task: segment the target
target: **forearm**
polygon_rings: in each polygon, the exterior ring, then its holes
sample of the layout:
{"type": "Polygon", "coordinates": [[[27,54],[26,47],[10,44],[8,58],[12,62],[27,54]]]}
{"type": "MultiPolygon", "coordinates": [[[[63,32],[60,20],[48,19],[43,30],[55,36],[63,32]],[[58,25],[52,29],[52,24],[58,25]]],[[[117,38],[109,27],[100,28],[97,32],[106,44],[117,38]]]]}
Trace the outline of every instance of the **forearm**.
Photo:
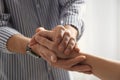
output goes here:
{"type": "Polygon", "coordinates": [[[28,38],[20,34],[16,34],[12,36],[7,42],[7,49],[11,52],[24,53],[26,52],[26,47],[30,40],[30,38],[28,38]]]}
{"type": "Polygon", "coordinates": [[[91,55],[86,54],[82,54],[85,55],[87,58],[85,62],[85,63],[89,64],[92,68],[92,70],[93,74],[103,80],[120,80],[120,62],[114,62],[103,58],[91,55]]]}

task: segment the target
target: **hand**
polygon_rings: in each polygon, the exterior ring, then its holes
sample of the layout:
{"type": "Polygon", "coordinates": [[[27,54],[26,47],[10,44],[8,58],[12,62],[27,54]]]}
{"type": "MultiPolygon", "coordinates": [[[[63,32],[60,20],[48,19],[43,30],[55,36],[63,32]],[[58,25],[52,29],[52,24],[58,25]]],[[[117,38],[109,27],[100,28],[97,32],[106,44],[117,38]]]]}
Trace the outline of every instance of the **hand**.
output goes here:
{"type": "Polygon", "coordinates": [[[84,64],[79,64],[74,66],[73,66],[68,69],[69,71],[73,71],[80,72],[87,74],[92,74],[93,72],[92,71],[92,67],[90,65],[84,64]]]}
{"type": "Polygon", "coordinates": [[[76,44],[76,38],[77,32],[74,28],[69,25],[63,26],[59,25],[57,26],[52,30],[56,33],[52,34],[56,36],[52,36],[56,38],[54,38],[54,43],[55,41],[58,46],[58,50],[65,54],[65,55],[69,55],[71,51],[72,51],[76,44]]]}
{"type": "Polygon", "coordinates": [[[70,59],[58,59],[58,61],[54,63],[51,62],[50,64],[55,67],[58,68],[60,68],[71,71],[84,72],[82,73],[90,74],[91,72],[91,67],[90,66],[86,64],[81,64],[87,59],[86,58],[86,57],[82,55],[80,56],[78,56],[74,58],[70,59]],[[78,63],[82,63],[80,64],[78,63]]]}
{"type": "MultiPolygon", "coordinates": [[[[36,43],[36,45],[31,46],[32,50],[34,50],[34,52],[39,53],[43,59],[45,59],[47,62],[56,67],[62,68],[67,70],[76,71],[82,72],[85,73],[91,73],[91,68],[90,66],[85,64],[77,65],[76,64],[81,62],[85,60],[85,57],[82,57],[79,53],[79,50],[77,55],[76,53],[77,53],[76,51],[72,52],[72,56],[70,56],[68,57],[73,59],[66,59],[64,60],[59,58],[58,61],[56,55],[55,56],[56,52],[55,54],[56,50],[58,54],[58,52],[56,48],[56,43],[52,41],[55,39],[52,37],[52,31],[43,30],[39,31],[43,34],[40,35],[46,36],[45,37],[40,36],[39,33],[36,33],[36,34],[33,39],[34,42],[34,40],[36,35],[38,35],[40,44],[36,43]],[[76,56],[79,54],[81,57],[74,57],[76,56]],[[50,34],[48,35],[45,34],[50,34]],[[44,38],[46,37],[47,37],[48,38],[44,38]],[[53,51],[55,52],[52,52],[53,51]]],[[[61,54],[60,52],[58,55],[61,54]]],[[[67,57],[69,56],[64,55],[67,57]]],[[[64,56],[63,54],[62,56],[64,56]]]]}
{"type": "Polygon", "coordinates": [[[45,60],[50,63],[51,62],[57,62],[57,57],[55,53],[43,46],[39,44],[34,44],[36,45],[31,46],[32,51],[36,53],[36,54],[40,56],[45,60]]]}
{"type": "Polygon", "coordinates": [[[75,40],[72,36],[71,38],[70,32],[66,30],[63,26],[59,25],[58,26],[51,30],[45,30],[45,29],[41,31],[41,28],[38,28],[37,31],[39,31],[35,36],[35,38],[36,42],[37,42],[42,45],[43,45],[51,50],[53,50],[53,49],[58,52],[59,50],[59,54],[56,55],[59,57],[64,58],[69,57],[67,55],[71,53],[69,52],[72,52],[72,49],[75,48],[77,49],[75,50],[79,51],[79,48],[77,48],[75,46],[76,44],[75,45],[75,40]],[[62,53],[68,54],[66,55],[66,56],[62,53]],[[52,45],[47,45],[50,44],[52,45]]]}
{"type": "Polygon", "coordinates": [[[52,58],[57,56],[53,55],[56,53],[50,52],[52,51],[47,48],[41,45],[37,44],[35,46],[34,44],[33,50],[37,51],[35,52],[38,53],[42,54],[42,58],[44,59],[50,64],[55,67],[64,69],[72,71],[76,71],[85,73],[90,74],[91,72],[91,67],[90,66],[86,64],[82,64],[82,62],[84,62],[86,59],[86,57],[82,55],[75,57],[71,59],[59,59],[56,61],[51,61],[55,58],[52,58]],[[42,52],[38,52],[40,51],[39,48],[42,49],[42,52]],[[51,55],[48,57],[46,57],[46,55],[51,55]],[[52,55],[54,57],[49,57],[52,55]],[[79,64],[80,62],[81,64],[79,64]]]}
{"type": "MultiPolygon", "coordinates": [[[[56,56],[53,52],[48,50],[45,46],[40,45],[35,39],[35,35],[38,35],[38,32],[42,32],[41,36],[42,35],[47,34],[43,32],[48,30],[45,30],[45,29],[41,27],[42,28],[40,28],[36,30],[36,34],[32,37],[29,43],[29,47],[31,47],[32,51],[36,53],[36,54],[40,56],[48,62],[53,61],[51,62],[56,62],[57,61],[57,57],[56,56]]],[[[44,40],[41,40],[41,43],[44,42],[44,40]]],[[[47,41],[45,41],[45,42],[46,42],[47,41]]]]}

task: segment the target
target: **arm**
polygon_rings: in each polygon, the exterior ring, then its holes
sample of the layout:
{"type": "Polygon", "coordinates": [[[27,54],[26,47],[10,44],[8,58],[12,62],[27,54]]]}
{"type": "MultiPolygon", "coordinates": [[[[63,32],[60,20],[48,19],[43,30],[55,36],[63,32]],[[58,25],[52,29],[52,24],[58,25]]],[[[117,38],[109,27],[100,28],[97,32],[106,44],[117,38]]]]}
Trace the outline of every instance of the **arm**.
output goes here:
{"type": "MultiPolygon", "coordinates": [[[[58,25],[52,30],[50,30],[50,32],[52,31],[56,33],[52,34],[54,36],[51,36],[51,35],[47,33],[43,35],[40,34],[42,33],[38,34],[38,36],[40,35],[46,38],[48,38],[53,41],[56,42],[57,46],[55,47],[59,47],[58,48],[61,53],[65,53],[66,55],[70,55],[69,54],[75,46],[76,42],[76,36],[78,41],[78,38],[82,35],[83,29],[83,24],[81,19],[82,11],[83,8],[82,8],[84,1],[80,0],[57,0],[59,1],[60,9],[60,20],[62,25],[58,25]],[[53,39],[56,38],[55,40],[53,39]],[[63,25],[65,26],[62,26],[63,25]]],[[[39,41],[40,38],[35,38],[34,40],[33,38],[31,42],[30,43],[30,44],[35,42],[36,39],[36,41],[36,42],[41,43],[40,39],[39,41]]],[[[37,29],[37,31],[40,31],[40,29],[37,29]]]]}
{"type": "MultiPolygon", "coordinates": [[[[59,51],[63,52],[66,54],[64,55],[69,55],[70,53],[73,49],[76,43],[76,40],[79,40],[83,33],[83,29],[84,25],[82,19],[82,15],[83,11],[84,7],[83,9],[84,4],[84,0],[59,0],[60,10],[60,21],[63,26],[64,24],[64,26],[67,31],[64,35],[62,40],[58,47],[59,51]]],[[[61,40],[58,38],[57,38],[57,39],[61,40]]]]}
{"type": "MultiPolygon", "coordinates": [[[[40,36],[39,37],[39,41],[41,42],[40,44],[55,52],[55,55],[56,53],[57,57],[62,58],[72,58],[83,55],[86,56],[86,60],[84,62],[80,63],[82,65],[79,65],[73,66],[67,69],[67,70],[77,71],[79,72],[83,69],[85,69],[89,71],[91,70],[89,66],[89,70],[88,69],[88,67],[88,66],[87,67],[87,69],[85,66],[81,68],[81,66],[85,65],[91,65],[90,66],[92,67],[92,73],[96,76],[104,80],[120,80],[120,75],[119,77],[120,73],[120,62],[116,62],[112,61],[99,57],[83,53],[79,52],[74,49],[70,54],[70,55],[67,56],[60,52],[58,52],[60,51],[56,49],[56,44],[55,46],[54,42],[40,36]],[[42,42],[43,41],[45,42],[42,42]]],[[[59,61],[59,58],[58,61],[55,63],[50,62],[52,65],[57,67],[66,69],[65,67],[64,66],[63,68],[61,63],[63,63],[59,61]]],[[[52,56],[52,55],[53,54],[49,55],[52,56]]],[[[85,71],[84,73],[86,73],[85,71]]]]}
{"type": "MultiPolygon", "coordinates": [[[[84,0],[59,0],[59,3],[61,7],[61,11],[59,12],[61,12],[60,16],[61,24],[64,25],[74,25],[71,27],[75,27],[73,28],[78,30],[78,34],[77,39],[79,39],[83,32],[83,28],[84,26],[81,18],[82,18],[83,11],[84,7],[83,9],[84,4],[84,0]]],[[[74,33],[73,31],[72,33],[74,33]]]]}
{"type": "Polygon", "coordinates": [[[25,47],[27,42],[28,44],[29,38],[27,38],[22,35],[17,31],[13,29],[12,28],[11,24],[9,22],[10,14],[5,12],[4,4],[3,1],[5,0],[0,0],[0,51],[7,53],[16,52],[20,52],[25,53],[25,47]]]}
{"type": "Polygon", "coordinates": [[[86,59],[85,63],[89,64],[92,68],[92,70],[93,74],[103,80],[120,80],[120,62],[110,60],[100,57],[96,56],[83,53],[82,54],[86,56],[87,59],[86,59]]]}

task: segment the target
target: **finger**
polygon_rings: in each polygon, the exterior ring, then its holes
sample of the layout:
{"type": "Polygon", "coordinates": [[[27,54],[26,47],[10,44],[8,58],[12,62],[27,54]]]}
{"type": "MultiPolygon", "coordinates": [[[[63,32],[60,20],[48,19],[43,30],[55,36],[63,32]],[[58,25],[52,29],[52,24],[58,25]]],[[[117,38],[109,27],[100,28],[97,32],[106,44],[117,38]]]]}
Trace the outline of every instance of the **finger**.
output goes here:
{"type": "Polygon", "coordinates": [[[29,46],[31,46],[37,43],[35,39],[35,35],[38,34],[39,31],[43,31],[46,30],[42,27],[36,29],[36,33],[31,39],[29,43],[29,46]]]}
{"type": "Polygon", "coordinates": [[[37,44],[31,47],[31,49],[37,54],[44,58],[46,61],[51,62],[52,60],[53,63],[57,61],[57,56],[54,54],[56,53],[54,53],[46,48],[47,47],[45,47],[41,45],[37,44]]]}
{"type": "Polygon", "coordinates": [[[35,39],[35,36],[33,36],[30,41],[28,46],[32,46],[38,43],[36,41],[35,39]]]}
{"type": "Polygon", "coordinates": [[[80,49],[77,43],[76,42],[74,49],[76,52],[80,52],[80,49]]]}
{"type": "Polygon", "coordinates": [[[92,69],[89,65],[83,64],[84,65],[79,65],[71,67],[70,70],[73,71],[84,72],[88,72],[92,70],[92,69]]]}
{"type": "Polygon", "coordinates": [[[62,52],[64,52],[64,51],[66,48],[70,39],[70,33],[68,31],[64,33],[64,36],[60,44],[59,45],[58,49],[62,52]]]}
{"type": "Polygon", "coordinates": [[[43,31],[41,31],[38,33],[39,35],[44,37],[52,41],[53,41],[54,35],[53,31],[45,30],[43,31]]]}
{"type": "Polygon", "coordinates": [[[84,56],[79,56],[77,57],[72,59],[66,60],[58,60],[57,63],[53,63],[53,66],[60,68],[66,69],[71,67],[85,60],[87,58],[84,56]]]}
{"type": "Polygon", "coordinates": [[[55,35],[55,36],[54,40],[56,44],[58,44],[62,41],[65,31],[65,30],[64,26],[60,25],[59,25],[55,27],[56,28],[52,30],[56,32],[54,35],[55,35]]]}
{"type": "Polygon", "coordinates": [[[49,40],[48,39],[38,35],[34,37],[36,38],[35,39],[39,44],[44,46],[51,50],[54,48],[53,42],[49,40]],[[49,44],[49,45],[48,46],[48,44],[49,44]]]}
{"type": "Polygon", "coordinates": [[[76,43],[74,39],[72,37],[69,41],[68,45],[64,52],[64,54],[69,55],[70,53],[73,49],[74,48],[76,43]]]}
{"type": "Polygon", "coordinates": [[[70,67],[71,67],[85,60],[86,58],[86,57],[81,55],[81,56],[76,57],[67,61],[66,62],[65,64],[70,67]]]}
{"type": "Polygon", "coordinates": [[[36,33],[40,31],[44,31],[45,30],[44,27],[40,27],[38,28],[37,28],[35,32],[36,32],[36,33]]]}

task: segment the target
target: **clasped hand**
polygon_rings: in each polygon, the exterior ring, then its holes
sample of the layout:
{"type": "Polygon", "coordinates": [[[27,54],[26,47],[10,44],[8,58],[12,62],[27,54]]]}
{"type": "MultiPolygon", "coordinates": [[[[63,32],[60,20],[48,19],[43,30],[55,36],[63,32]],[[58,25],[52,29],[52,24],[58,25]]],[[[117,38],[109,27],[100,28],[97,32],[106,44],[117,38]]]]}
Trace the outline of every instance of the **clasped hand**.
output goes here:
{"type": "Polygon", "coordinates": [[[36,30],[36,34],[33,36],[30,42],[30,46],[35,53],[39,55],[44,59],[50,64],[55,67],[60,68],[62,68],[68,70],[81,72],[86,73],[91,73],[91,67],[89,65],[85,64],[84,63],[84,62],[86,58],[84,55],[80,54],[80,50],[77,46],[76,39],[69,30],[65,29],[65,27],[60,25],[56,26],[54,29],[50,30],[47,30],[43,28],[39,28],[36,30]]]}

